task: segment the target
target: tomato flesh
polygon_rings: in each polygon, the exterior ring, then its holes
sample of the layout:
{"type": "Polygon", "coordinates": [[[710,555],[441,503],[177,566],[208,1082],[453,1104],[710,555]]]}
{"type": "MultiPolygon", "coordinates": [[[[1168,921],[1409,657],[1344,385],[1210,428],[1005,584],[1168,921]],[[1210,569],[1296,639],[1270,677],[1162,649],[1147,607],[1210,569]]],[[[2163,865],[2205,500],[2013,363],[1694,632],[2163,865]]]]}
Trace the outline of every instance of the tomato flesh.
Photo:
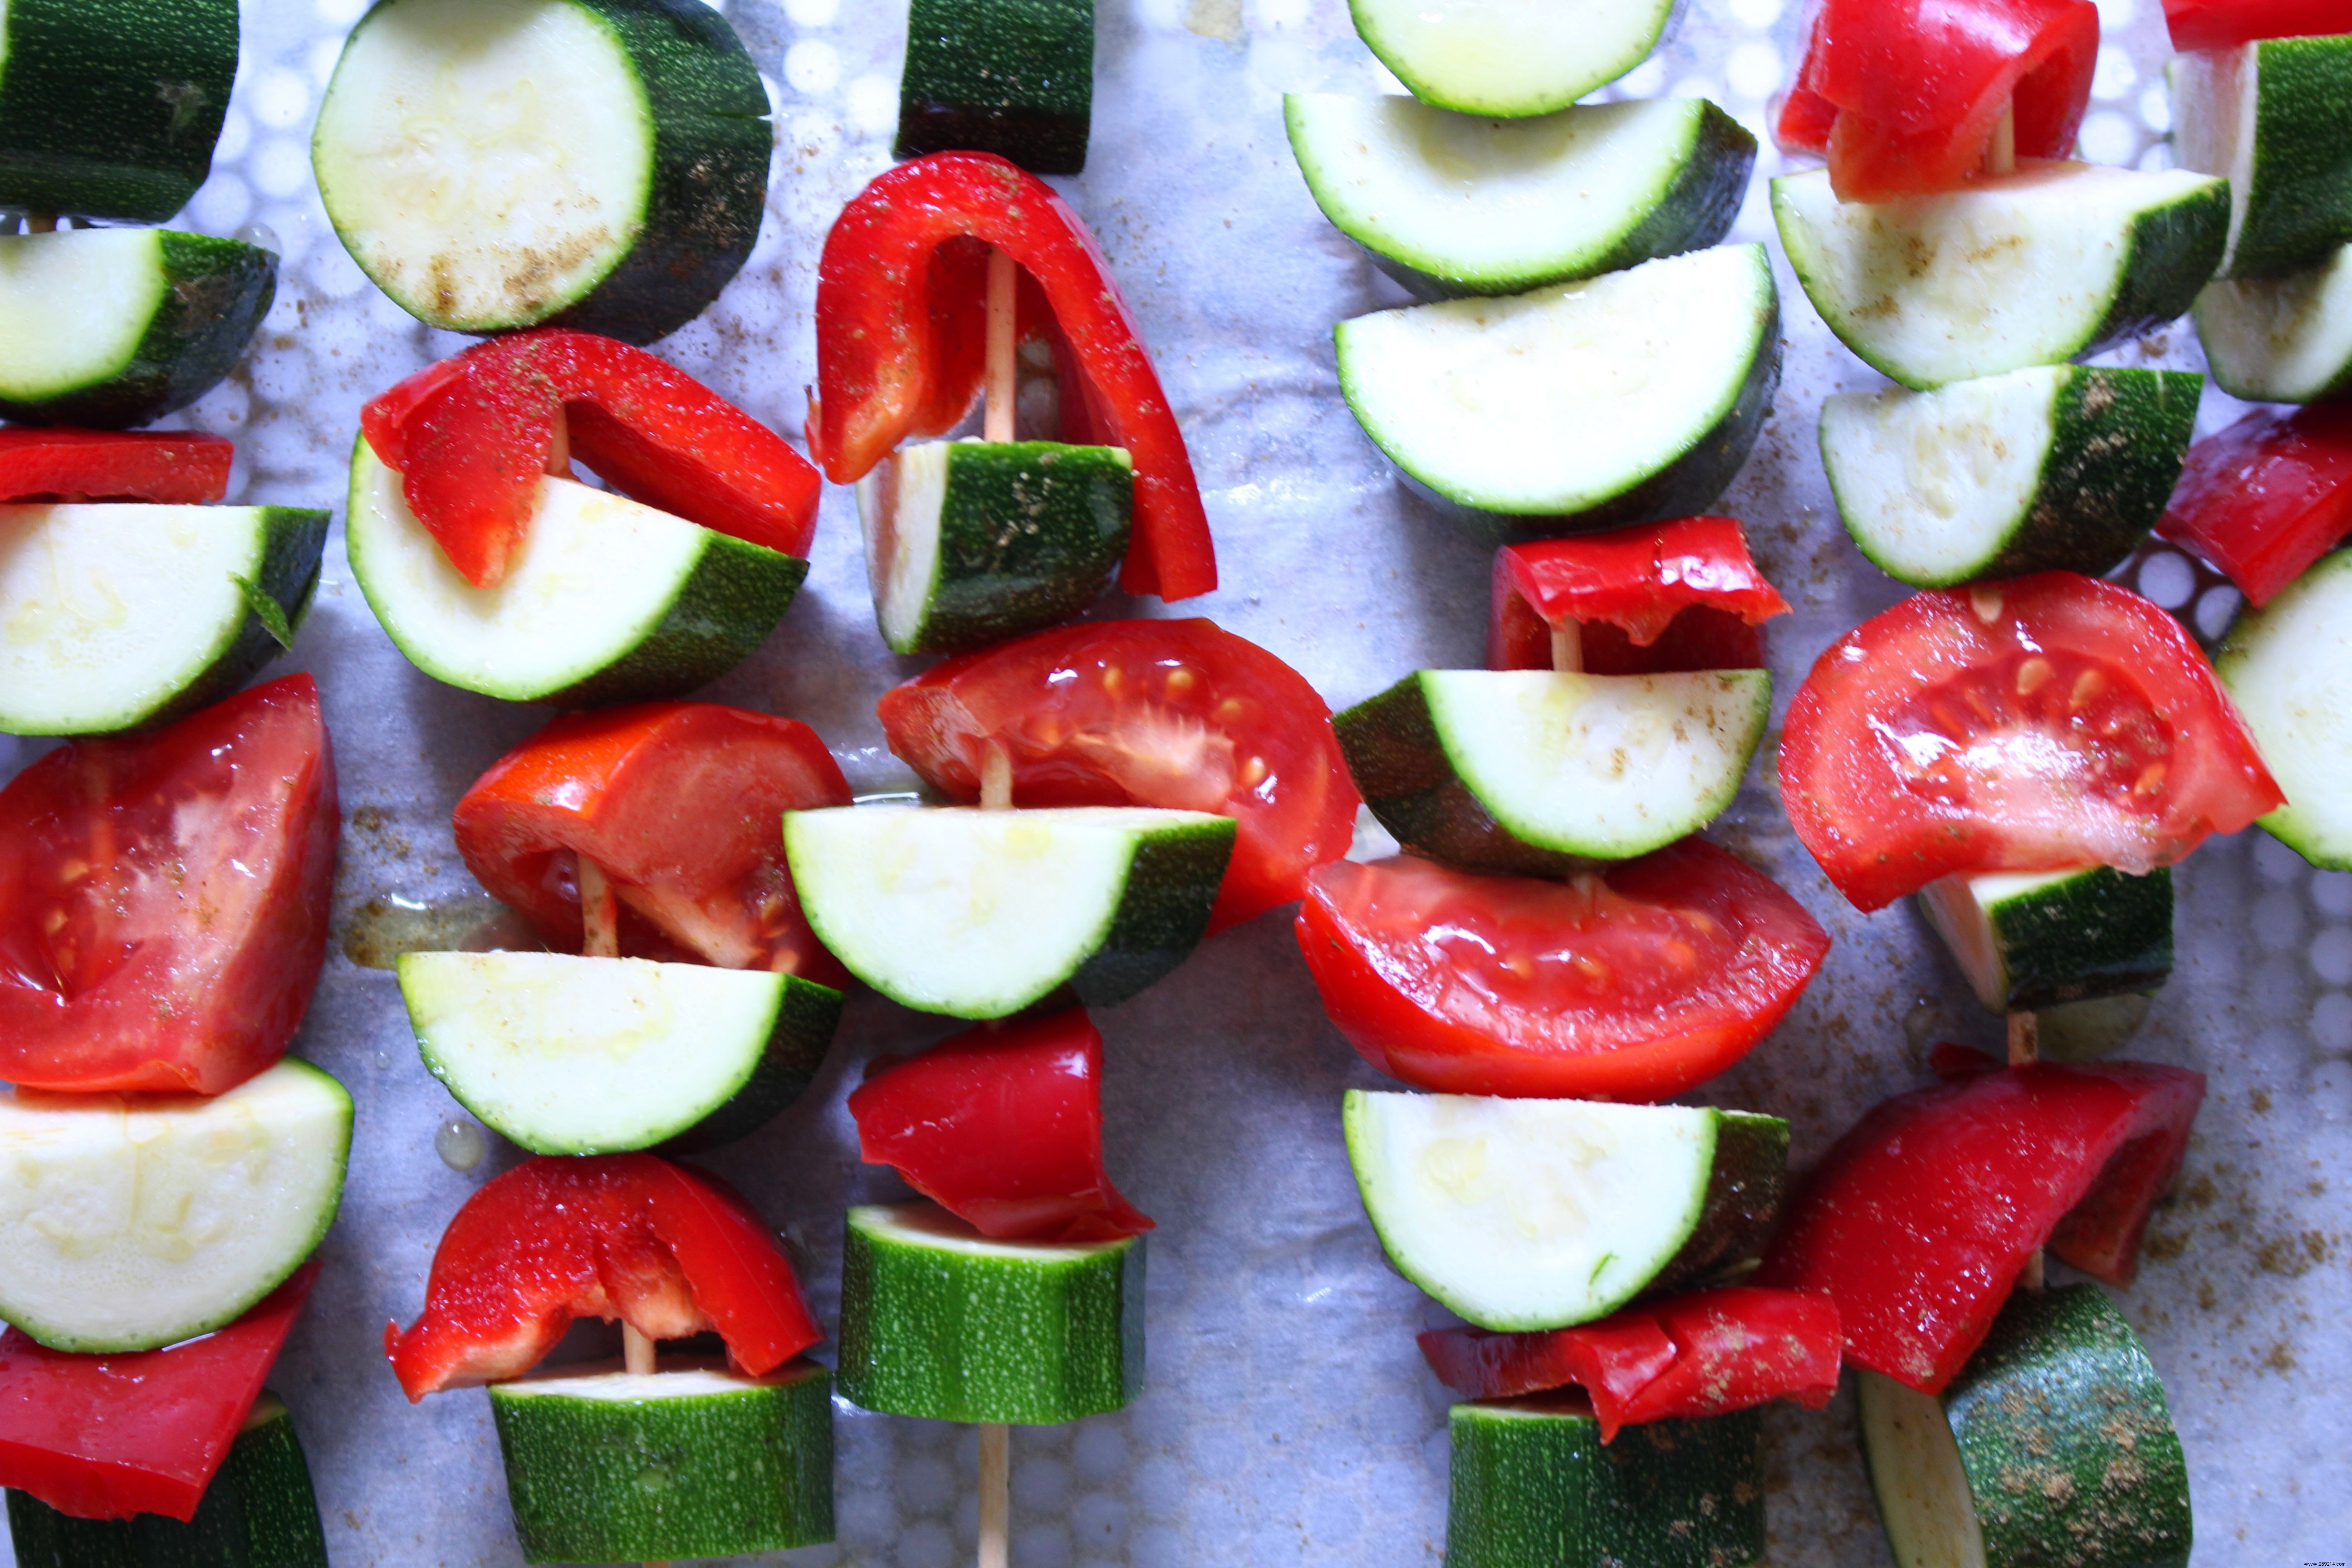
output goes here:
{"type": "Polygon", "coordinates": [[[1755,627],[1790,607],[1755,566],[1739,523],[1728,518],[1691,518],[1613,532],[1506,546],[1496,552],[1487,662],[1495,669],[1552,668],[1550,633],[1570,622],[1580,628],[1583,670],[1610,675],[1763,668],[1762,640],[1755,627]]]}
{"type": "Polygon", "coordinates": [[[1373,1067],[1419,1088],[1460,1094],[1656,1101],[1680,1093],[1729,1068],[1778,1024],[1821,965],[1830,941],[1810,916],[1769,879],[1704,839],[1689,838],[1643,858],[1561,881],[1468,873],[1412,858],[1330,864],[1313,873],[1296,931],[1332,1021],[1373,1067]]]}
{"type": "Polygon", "coordinates": [[[332,757],[314,682],[304,673],[257,687],[144,736],[74,742],[38,759],[0,792],[0,1077],[24,1087],[62,1090],[223,1093],[283,1056],[303,1016],[324,958],[339,818],[332,757]]]}
{"type": "Polygon", "coordinates": [[[1002,746],[1012,763],[1013,801],[1021,805],[1134,805],[1217,813],[1236,820],[1235,848],[1212,914],[1210,931],[1221,930],[1301,897],[1310,870],[1346,853],[1360,800],[1331,729],[1329,709],[1306,680],[1275,656],[1203,619],[1108,621],[1060,628],[951,659],[886,694],[877,708],[890,749],[950,799],[976,800],[989,747],[1002,746]]]}
{"type": "Polygon", "coordinates": [[[576,867],[583,855],[604,870],[619,901],[621,952],[625,955],[786,972],[840,987],[847,973],[817,941],[803,916],[784,858],[780,826],[783,811],[851,804],[849,785],[819,736],[799,721],[712,703],[656,702],[561,717],[499,761],[460,799],[453,817],[459,854],[488,891],[528,915],[551,942],[576,951],[584,944],[576,867]]]}
{"type": "Polygon", "coordinates": [[[2166,0],[2165,9],[2172,47],[2179,51],[2226,48],[2266,38],[2334,35],[2352,32],[2352,9],[2342,0],[2166,0]]]}
{"type": "Polygon", "coordinates": [[[35,500],[138,501],[170,504],[199,504],[220,501],[227,491],[233,459],[233,444],[226,438],[188,432],[120,432],[57,427],[0,429],[0,503],[35,500]]]}
{"type": "Polygon", "coordinates": [[[2227,574],[2256,607],[2264,605],[2352,531],[2352,405],[2326,404],[2288,410],[2259,409],[2191,447],[2179,482],[2155,532],[2199,555],[2227,574]]]}

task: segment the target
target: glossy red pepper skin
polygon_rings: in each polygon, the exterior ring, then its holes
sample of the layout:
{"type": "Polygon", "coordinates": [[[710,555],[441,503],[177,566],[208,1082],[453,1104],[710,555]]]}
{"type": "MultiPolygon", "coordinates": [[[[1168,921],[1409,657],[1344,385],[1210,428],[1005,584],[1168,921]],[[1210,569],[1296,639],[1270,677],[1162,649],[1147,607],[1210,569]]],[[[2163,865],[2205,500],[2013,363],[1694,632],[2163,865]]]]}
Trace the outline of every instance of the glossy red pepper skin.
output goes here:
{"type": "Polygon", "coordinates": [[[2352,404],[2319,404],[2291,410],[2259,409],[2192,446],[2169,505],[2155,529],[2158,535],[2197,554],[2228,575],[2256,607],[2264,605],[2352,531],[2352,404]]]}
{"type": "Polygon", "coordinates": [[[2171,44],[2177,51],[2225,48],[2261,39],[2352,33],[2352,10],[2341,0],[2166,0],[2165,9],[2171,44]]]}
{"type": "Polygon", "coordinates": [[[1753,563],[1739,522],[1727,518],[1701,516],[1606,533],[1504,546],[1496,552],[1493,574],[1487,666],[1494,669],[1551,668],[1550,630],[1567,621],[1580,626],[1583,669],[1595,674],[1638,674],[1765,667],[1759,626],[1790,607],[1753,563]]]}
{"type": "Polygon", "coordinates": [[[2129,1282],[2150,1211],[2178,1172],[2205,1083],[2200,1073],[2136,1062],[1999,1068],[1893,1098],[1870,1110],[1831,1149],[1792,1203],[1756,1278],[1761,1285],[1828,1293],[1841,1312],[1846,1359],[1931,1394],[1940,1391],[1979,1346],[2032,1252],[2039,1247],[2114,1285],[2129,1282]]]}
{"type": "Polygon", "coordinates": [[[522,542],[563,421],[570,455],[624,495],[709,529],[803,559],[808,553],[823,485],[814,468],[780,437],[690,376],[641,349],[595,334],[547,327],[495,338],[419,372],[364,405],[362,432],[379,458],[401,475],[404,499],[459,572],[477,587],[496,586],[522,542]]]}
{"type": "Polygon", "coordinates": [[[386,1324],[385,1352],[412,1403],[432,1392],[520,1377],[551,1348],[576,1317],[617,1318],[654,1340],[717,1331],[735,1365],[751,1375],[764,1374],[822,1338],[776,1236],[744,1200],[715,1177],[646,1153],[587,1157],[535,1157],[485,1184],[455,1215],[434,1255],[424,1314],[406,1331],[386,1324]]]}
{"type": "Polygon", "coordinates": [[[1422,1352],[1441,1383],[1472,1399],[1512,1397],[1576,1384],[1588,1391],[1606,1444],[1625,1426],[1678,1417],[1705,1417],[1786,1398],[1815,1410],[1826,1405],[1836,1391],[1841,1365],[1840,1321],[1836,1306],[1826,1295],[1743,1286],[1690,1293],[1631,1307],[1593,1323],[1556,1331],[1504,1334],[1471,1328],[1429,1331],[1417,1337],[1422,1352]]]}
{"type": "Polygon", "coordinates": [[[234,447],[226,438],[189,432],[113,432],[57,427],[0,429],[0,503],[33,500],[140,501],[170,504],[199,504],[220,501],[227,493],[234,447]]]}
{"type": "Polygon", "coordinates": [[[828,236],[821,261],[816,306],[819,396],[810,422],[812,449],[834,483],[853,484],[909,435],[942,433],[963,416],[979,384],[983,347],[985,255],[969,238],[1004,250],[1039,284],[1066,340],[1101,442],[1128,449],[1135,472],[1134,541],[1119,578],[1122,590],[1173,601],[1211,592],[1217,582],[1213,543],[1185,443],[1126,302],[1086,226],[1049,186],[1000,156],[945,152],[901,163],[879,176],[845,207],[828,236]]]}
{"type": "Polygon", "coordinates": [[[0,1334],[0,1486],[24,1491],[64,1513],[86,1519],[120,1519],[144,1512],[189,1521],[245,1422],[319,1272],[316,1262],[305,1266],[234,1323],[209,1335],[164,1349],[116,1355],[75,1354],[43,1348],[14,1327],[0,1334]]]}
{"type": "Polygon", "coordinates": [[[864,1161],[894,1165],[913,1187],[992,1238],[1032,1242],[1095,1243],[1119,1239],[1154,1227],[1113,1186],[1104,1169],[1100,1100],[1102,1038],[1082,1008],[1055,1015],[965,1032],[915,1058],[884,1061],[848,1099],[864,1161]]]}

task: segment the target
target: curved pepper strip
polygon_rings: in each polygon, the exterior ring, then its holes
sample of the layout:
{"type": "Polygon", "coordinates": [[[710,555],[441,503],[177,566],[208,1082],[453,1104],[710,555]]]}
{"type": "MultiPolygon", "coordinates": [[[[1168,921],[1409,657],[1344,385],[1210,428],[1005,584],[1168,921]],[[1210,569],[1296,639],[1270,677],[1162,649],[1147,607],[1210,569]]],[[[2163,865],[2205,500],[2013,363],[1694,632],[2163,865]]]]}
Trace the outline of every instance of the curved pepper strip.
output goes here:
{"type": "Polygon", "coordinates": [[[1571,620],[1583,628],[1583,668],[1596,674],[1638,674],[1764,667],[1762,642],[1755,627],[1790,608],[1754,564],[1740,523],[1729,518],[1698,516],[1606,533],[1504,546],[1495,555],[1487,664],[1494,669],[1551,668],[1549,630],[1571,620]]]}
{"type": "Polygon", "coordinates": [[[2227,48],[2261,39],[2340,34],[2352,28],[2343,0],[2166,0],[2165,10],[2172,47],[2179,51],[2227,48]]]}
{"type": "Polygon", "coordinates": [[[808,555],[823,486],[815,469],[779,436],[695,379],[641,349],[594,334],[549,327],[492,339],[425,369],[365,405],[362,432],[378,458],[402,476],[403,493],[412,511],[469,584],[486,589],[501,582],[527,531],[563,421],[571,455],[617,490],[634,500],[722,533],[803,559],[808,555]]]}
{"type": "Polygon", "coordinates": [[[909,160],[882,174],[845,207],[828,236],[821,261],[816,309],[819,388],[810,422],[810,443],[828,479],[855,483],[910,434],[940,434],[964,416],[979,382],[986,256],[971,239],[1008,252],[1039,286],[1082,374],[1081,393],[1106,441],[1128,449],[1135,469],[1134,542],[1120,574],[1122,589],[1173,601],[1208,593],[1217,585],[1213,547],[1182,436],[1125,301],[1089,232],[1075,213],[1042,181],[992,153],[947,153],[909,160]]]}
{"type": "Polygon", "coordinates": [[[2190,447],[2180,480],[2155,531],[2159,537],[2190,551],[2226,574],[2255,607],[2263,606],[2352,531],[2352,404],[2318,404],[2291,410],[2258,409],[2190,447]]]}
{"type": "Polygon", "coordinates": [[[128,500],[168,504],[199,504],[220,501],[227,491],[233,458],[233,444],[226,438],[190,432],[117,432],[60,427],[21,427],[0,430],[0,503],[34,499],[128,500]]]}
{"type": "Polygon", "coordinates": [[[1761,1285],[1828,1293],[1841,1313],[1846,1359],[1931,1394],[1940,1392],[1979,1345],[2033,1249],[2046,1246],[2056,1257],[2114,1285],[2129,1282],[2150,1212],[2178,1172],[2205,1083],[2202,1074],[2147,1063],[2002,1067],[1894,1098],[1871,1110],[1836,1142],[1793,1202],[1756,1279],[1761,1285]]]}

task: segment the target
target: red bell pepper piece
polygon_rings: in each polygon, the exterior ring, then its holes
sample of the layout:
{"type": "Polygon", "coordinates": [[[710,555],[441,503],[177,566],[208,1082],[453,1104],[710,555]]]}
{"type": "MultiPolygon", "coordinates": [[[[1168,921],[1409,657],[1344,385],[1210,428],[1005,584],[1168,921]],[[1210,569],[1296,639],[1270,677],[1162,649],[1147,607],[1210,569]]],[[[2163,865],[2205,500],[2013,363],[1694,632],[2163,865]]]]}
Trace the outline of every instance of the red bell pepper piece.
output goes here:
{"type": "Polygon", "coordinates": [[[222,437],[188,432],[113,432],[59,427],[0,429],[0,503],[41,498],[74,500],[124,500],[174,504],[219,502],[226,493],[233,458],[233,443],[222,437]]]}
{"type": "Polygon", "coordinates": [[[478,588],[498,585],[523,539],[564,420],[570,454],[622,494],[700,525],[795,557],[807,557],[822,487],[814,468],[777,435],[691,377],[641,349],[599,335],[549,327],[492,339],[418,373],[364,405],[362,433],[378,458],[402,476],[403,493],[412,511],[458,570],[478,588]]]}
{"type": "Polygon", "coordinates": [[[1185,444],[1129,309],[1088,230],[1052,188],[1000,156],[960,152],[931,154],[898,164],[869,184],[838,217],[823,249],[816,301],[819,395],[810,420],[811,447],[830,480],[855,483],[910,434],[941,434],[963,416],[979,384],[984,344],[985,257],[971,238],[1009,253],[1041,288],[1079,372],[1079,389],[1103,439],[1129,450],[1135,470],[1134,542],[1119,578],[1125,591],[1174,601],[1208,593],[1217,584],[1213,544],[1185,444]]]}
{"type": "Polygon", "coordinates": [[[2196,553],[2229,576],[2257,607],[2268,602],[2352,530],[2352,404],[2318,404],[2289,411],[2260,409],[2193,445],[2167,510],[2155,528],[2158,536],[2196,553]]]}
{"type": "Polygon", "coordinates": [[[2112,1284],[2128,1283],[2151,1208],[2178,1172],[2205,1083],[2200,1073],[2137,1062],[1999,1068],[1895,1097],[1871,1110],[1838,1141],[1791,1204],[1757,1278],[1761,1284],[1828,1293],[1838,1303],[1847,1359],[1931,1394],[1940,1391],[1979,1346],[2032,1252],[2039,1247],[2112,1284]]]}
{"type": "Polygon", "coordinates": [[[650,1339],[679,1338],[715,1329],[735,1364],[751,1375],[764,1374],[822,1338],[776,1236],[742,1198],[716,1178],[646,1153],[532,1159],[484,1184],[455,1215],[434,1255],[425,1311],[406,1331],[386,1324],[386,1353],[412,1403],[433,1392],[520,1377],[548,1352],[576,1317],[618,1318],[650,1339]]]}
{"type": "Polygon", "coordinates": [[[1555,1331],[1500,1334],[1469,1327],[1432,1331],[1418,1335],[1419,1348],[1442,1383],[1472,1399],[1511,1397],[1577,1384],[1588,1392],[1606,1445],[1622,1426],[1671,1418],[1709,1416],[1787,1398],[1816,1410],[1826,1405],[1836,1391],[1842,1361],[1838,1308],[1826,1295],[1742,1286],[1693,1293],[1635,1306],[1592,1323],[1555,1331]]]}
{"type": "Polygon", "coordinates": [[[2013,108],[2014,149],[2019,157],[2067,158],[2085,112],[2099,41],[2098,12],[2092,0],[1825,0],[1814,19],[1808,47],[1775,130],[1783,149],[1826,153],[1832,186],[1842,201],[1872,202],[1957,189],[1979,170],[2000,113],[2013,108]]]}
{"type": "Polygon", "coordinates": [[[1738,521],[1703,516],[1600,534],[1505,546],[1497,551],[1493,572],[1488,663],[1495,669],[1551,668],[1549,630],[1570,621],[1581,628],[1582,668],[1594,674],[1636,674],[1764,667],[1762,640],[1755,628],[1790,607],[1755,565],[1738,521]]]}
{"type": "Polygon", "coordinates": [[[2262,39],[2352,33],[2352,7],[2343,0],[2166,0],[2165,10],[2172,47],[2179,51],[2226,48],[2262,39]]]}
{"type": "Polygon", "coordinates": [[[848,1100],[866,1162],[895,1165],[910,1184],[991,1237],[1006,1240],[1089,1243],[1113,1240],[1153,1228],[1153,1223],[1119,1194],[1104,1171],[1100,1102],[1103,1041],[1083,1009],[998,1027],[976,1027],[912,1058],[887,1059],[848,1100]]]}
{"type": "Polygon", "coordinates": [[[167,1348],[123,1354],[77,1354],[44,1348],[14,1327],[0,1335],[0,1486],[26,1492],[66,1514],[89,1519],[122,1519],[141,1512],[189,1521],[234,1443],[305,1301],[320,1267],[314,1261],[300,1269],[234,1323],[213,1333],[167,1348]]]}

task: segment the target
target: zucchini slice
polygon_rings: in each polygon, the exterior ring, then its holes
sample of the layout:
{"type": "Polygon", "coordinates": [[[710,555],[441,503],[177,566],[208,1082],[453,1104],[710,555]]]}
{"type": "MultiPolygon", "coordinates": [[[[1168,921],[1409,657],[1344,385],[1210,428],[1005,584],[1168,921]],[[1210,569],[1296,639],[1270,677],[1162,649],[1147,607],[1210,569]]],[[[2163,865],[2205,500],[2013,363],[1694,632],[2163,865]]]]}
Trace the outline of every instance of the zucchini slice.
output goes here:
{"type": "Polygon", "coordinates": [[[2262,609],[2241,611],[2215,657],[2215,671],[2252,735],[2260,753],[2288,801],[2260,819],[2259,825],[2317,868],[2352,870],[2352,550],[2326,555],[2262,609]]]}
{"type": "Polygon", "coordinates": [[[1671,1419],[1626,1426],[1604,1447],[1589,1401],[1572,1391],[1456,1405],[1448,1413],[1451,1473],[1445,1568],[1551,1568],[1638,1564],[1643,1568],[1739,1568],[1765,1557],[1765,1516],[1761,1412],[1752,1408],[1702,1419],[1671,1419]]]}
{"type": "Polygon", "coordinates": [[[1703,511],[1727,485],[1751,449],[1779,380],[1780,359],[1777,291],[1763,247],[1751,243],[1656,259],[1624,271],[1517,296],[1458,300],[1382,311],[1340,323],[1335,331],[1340,388],[1365,431],[1409,477],[1459,505],[1507,516],[1517,531],[1528,536],[1612,527],[1703,511]]]}
{"type": "Polygon", "coordinates": [[[2077,1568],[2181,1568],[2189,1560],[2193,1526],[2186,1466],[2159,1378],[2131,1327],[2096,1285],[2013,1292],[1974,1358],[1940,1396],[1926,1395],[1875,1372],[1861,1371],[1858,1403],[1864,1458],[1897,1568],[2037,1568],[2062,1561],[2077,1568]]]}
{"type": "Polygon", "coordinates": [[[482,1123],[537,1154],[589,1154],[664,1147],[676,1151],[715,1146],[753,1132],[801,1095],[819,1068],[838,1022],[843,996],[832,988],[788,974],[558,953],[422,952],[402,954],[395,967],[425,1067],[482,1123]]]}
{"type": "Polygon", "coordinates": [[[1355,28],[1370,49],[1423,101],[1446,110],[1497,117],[1523,117],[1553,112],[1634,69],[1658,47],[1673,14],[1675,0],[1587,0],[1567,6],[1551,0],[1349,0],[1355,28]]]}
{"type": "Polygon", "coordinates": [[[351,1138],[352,1099],[335,1079],[289,1058],[216,1098],[0,1093],[0,1317],[51,1349],[88,1353],[153,1349],[208,1332],[237,1318],[297,1268],[319,1245],[339,1207],[351,1138]]]}
{"type": "Polygon", "coordinates": [[[995,443],[969,440],[909,444],[887,457],[856,486],[869,579],[883,640],[899,654],[950,653],[984,647],[1072,619],[1102,595],[1128,551],[1134,489],[1131,461],[1124,448],[1041,442],[995,443]]]}
{"type": "Polygon", "coordinates": [[[602,1362],[490,1386],[516,1532],[529,1563],[627,1563],[772,1552],[828,1542],[834,1539],[831,1376],[822,1365],[799,1357],[756,1379],[729,1371],[723,1360],[673,1357],[656,1373],[630,1373],[602,1362]]]}
{"type": "Polygon", "coordinates": [[[1918,894],[1921,910],[1952,953],[1980,1003],[1990,1011],[2004,1014],[2156,988],[2169,975],[2173,961],[2173,889],[2168,868],[2136,877],[2102,866],[2078,870],[1948,876],[1930,884],[1918,894]]]}
{"type": "Polygon", "coordinates": [[[1825,401],[1819,428],[1822,453],[1843,525],[1862,552],[1887,574],[1916,587],[1938,587],[2056,569],[2101,576],[2131,554],[2161,515],[2181,471],[2194,425],[2203,378],[2193,373],[2039,365],[1919,392],[1837,395],[1825,401]]]}
{"type": "Polygon", "coordinates": [[[762,216],[773,143],[766,94],[749,54],[719,11],[696,0],[382,0],[351,30],[312,133],[312,164],[328,215],[354,261],[392,299],[428,326],[483,333],[551,322],[645,344],[675,331],[708,305],[751,256],[762,216]]]}
{"type": "Polygon", "coordinates": [[[2228,178],[2231,205],[2228,242],[2217,276],[2238,279],[2274,276],[2316,266],[2352,238],[2352,148],[2343,132],[2352,121],[2352,36],[2267,38],[2231,48],[2181,53],[2168,66],[2175,155],[2180,167],[2228,178]]]}
{"type": "Polygon", "coordinates": [[[329,517],[327,511],[270,507],[63,503],[0,505],[0,732],[31,735],[112,733],[162,723],[228,696],[273,658],[302,624],[317,585],[329,517]]]}
{"type": "Polygon", "coordinates": [[[994,153],[1037,174],[1076,174],[1084,171],[1089,137],[1096,25],[1094,0],[911,0],[894,156],[901,159],[950,149],[994,153]]]}
{"type": "Polygon", "coordinates": [[[1839,203],[1824,169],[1779,177],[1770,185],[1775,222],[1801,285],[1832,330],[1859,358],[1915,390],[2082,357],[2180,315],[2210,279],[2226,242],[2230,198],[2226,181],[2185,171],[2142,172],[2079,163],[2023,160],[2012,175],[1979,180],[1961,191],[1884,204],[1839,203]]]}
{"type": "Polygon", "coordinates": [[[1057,1424],[1123,1408],[1141,1392],[1144,1372],[1144,1237],[1090,1244],[1011,1243],[989,1239],[929,1200],[850,1208],[843,1257],[839,1373],[842,1394],[865,1409],[965,1423],[1057,1424]]]}
{"type": "Polygon", "coordinates": [[[1356,784],[1374,816],[1408,849],[1454,865],[1527,875],[1566,875],[1589,859],[1631,859],[1698,831],[1730,805],[1765,731],[1770,708],[1771,678],[1764,670],[1729,670],[1645,676],[1601,676],[1538,670],[1422,671],[1336,717],[1333,725],[1356,784]]]}
{"type": "Polygon", "coordinates": [[[1035,810],[855,806],[790,812],[783,816],[783,844],[803,912],[818,938],[856,977],[908,1008],[967,1018],[1003,1017],[1065,993],[1088,1007],[1114,1005],[1176,968],[1201,939],[1234,843],[1234,820],[1203,813],[1135,807],[1077,807],[1035,810]]]}
{"type": "Polygon", "coordinates": [[[1566,1327],[1604,1317],[1639,1294],[1697,1283],[1756,1254],[1776,1218],[1786,1172],[1790,1124],[1777,1118],[1704,1108],[1348,1090],[1342,1114],[1349,1156],[1365,1207],[1390,1260],[1403,1276],[1473,1324],[1500,1332],[1566,1327]]]}
{"type": "Polygon", "coordinates": [[[501,584],[487,591],[468,584],[409,510],[398,477],[361,437],[354,445],[345,543],[354,578],[388,636],[415,667],[447,684],[509,700],[581,707],[682,695],[721,676],[751,655],[781,621],[807,571],[805,561],[702,528],[621,496],[563,479],[547,479],[526,540],[501,584]]]}
{"type": "Polygon", "coordinates": [[[2315,268],[2273,278],[2215,281],[2199,295],[2192,313],[2214,382],[2231,395],[2248,401],[2299,403],[2327,401],[2352,394],[2352,245],[2338,248],[2315,268]]]}
{"type": "Polygon", "coordinates": [[[1289,142],[1307,184],[1327,218],[1362,247],[1376,265],[1422,300],[1516,293],[1713,246],[1727,233],[1741,205],[1758,150],[1754,137],[1717,105],[1702,99],[1675,99],[1579,106],[1528,120],[1500,121],[1451,112],[1404,97],[1288,94],[1284,108],[1289,142]]]}
{"type": "Polygon", "coordinates": [[[116,228],[0,236],[0,416],[16,422],[118,428],[145,424],[193,403],[229,374],[274,299],[278,258],[242,241],[156,229],[116,228]]]}

